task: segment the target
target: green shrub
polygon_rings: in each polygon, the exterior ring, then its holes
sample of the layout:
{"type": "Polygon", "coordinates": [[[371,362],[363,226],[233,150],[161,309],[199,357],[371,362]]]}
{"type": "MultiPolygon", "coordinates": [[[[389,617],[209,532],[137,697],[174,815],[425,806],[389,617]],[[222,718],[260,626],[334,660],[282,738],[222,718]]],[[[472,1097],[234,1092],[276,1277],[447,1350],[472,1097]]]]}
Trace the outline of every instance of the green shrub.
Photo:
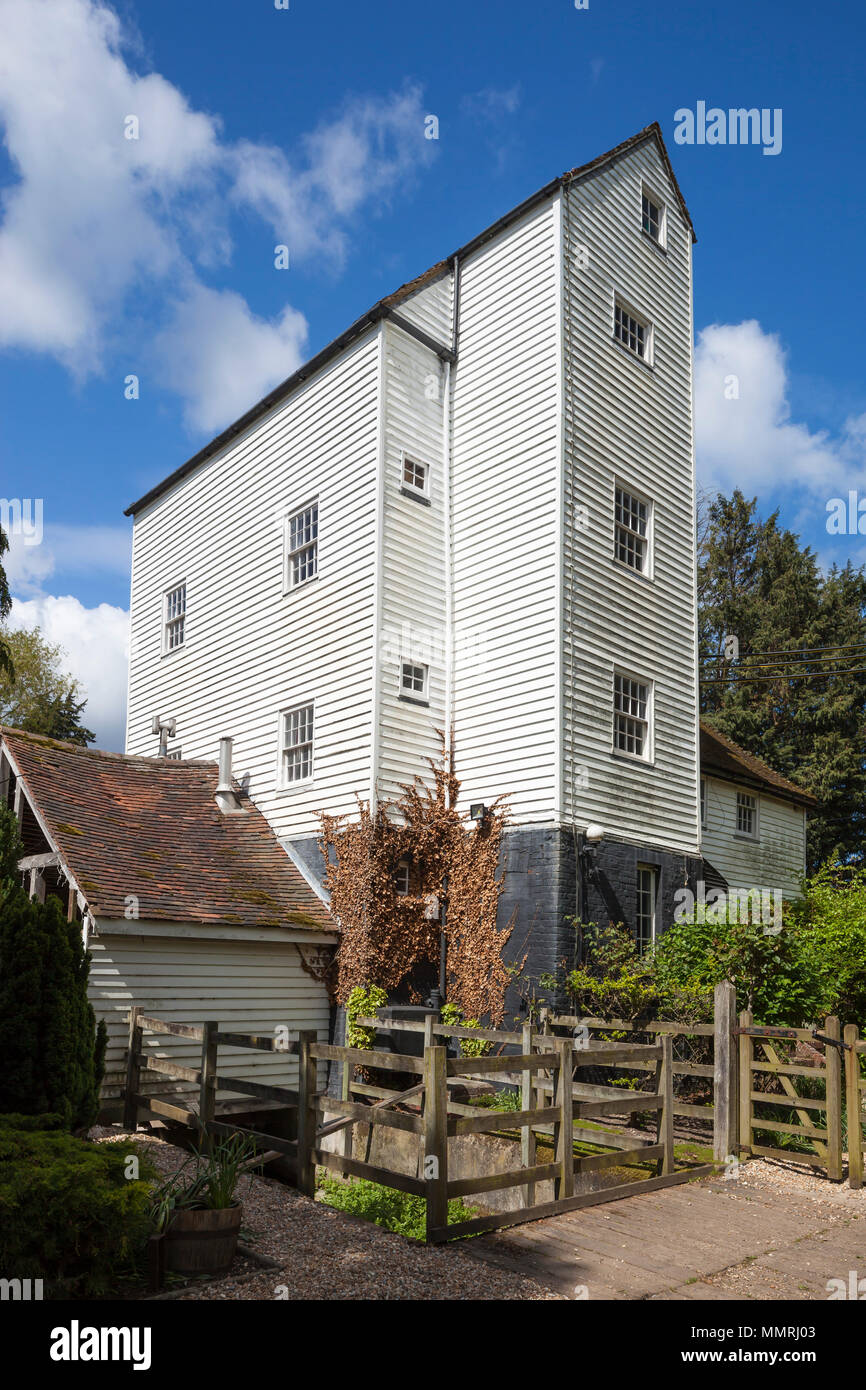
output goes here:
{"type": "Polygon", "coordinates": [[[28,1129],[9,1128],[7,1122],[18,1117],[8,1116],[0,1126],[0,1270],[5,1278],[43,1278],[46,1298],[101,1296],[116,1287],[118,1278],[132,1273],[150,1230],[151,1181],[156,1175],[149,1159],[129,1144],[95,1144],[56,1129],[35,1128],[38,1121],[53,1121],[54,1117],[27,1117],[28,1129]],[[139,1162],[139,1178],[127,1177],[129,1158],[133,1153],[139,1162]]]}
{"type": "Polygon", "coordinates": [[[84,947],[80,923],[67,922],[58,900],[51,896],[43,903],[30,899],[21,888],[5,894],[0,909],[0,1111],[33,1114],[60,1112],[70,1130],[89,1126],[96,1119],[105,1047],[104,1022],[97,1031],[93,1009],[86,994],[90,958],[84,947]]]}
{"type": "MultiPolygon", "coordinates": [[[[378,1224],[387,1230],[417,1240],[425,1240],[426,1199],[401,1192],[367,1180],[344,1182],[325,1176],[319,1183],[319,1191],[325,1203],[335,1208],[378,1224]]],[[[454,1224],[477,1216],[477,1209],[467,1206],[460,1198],[448,1201],[448,1224],[454,1224]]]]}
{"type": "Polygon", "coordinates": [[[369,1050],[374,1048],[377,1029],[359,1026],[355,1020],[359,1017],[372,1017],[377,1015],[379,1009],[387,1004],[388,997],[386,991],[375,985],[359,986],[350,991],[346,1005],[346,1043],[347,1047],[369,1050]]]}
{"type": "MultiPolygon", "coordinates": [[[[477,1019],[465,1019],[459,1007],[453,1003],[446,1003],[442,1006],[440,1015],[442,1023],[449,1027],[462,1027],[468,1029],[481,1029],[481,1022],[477,1019]]],[[[461,1056],[470,1058],[486,1056],[492,1048],[491,1042],[483,1039],[459,1039],[459,1048],[461,1056]]]]}

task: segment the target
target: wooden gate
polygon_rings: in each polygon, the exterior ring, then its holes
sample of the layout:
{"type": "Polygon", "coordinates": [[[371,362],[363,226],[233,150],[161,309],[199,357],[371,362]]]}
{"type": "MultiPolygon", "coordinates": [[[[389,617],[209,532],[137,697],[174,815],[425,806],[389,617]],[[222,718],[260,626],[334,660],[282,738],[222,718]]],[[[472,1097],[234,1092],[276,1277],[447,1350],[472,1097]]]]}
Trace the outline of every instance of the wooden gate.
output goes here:
{"type": "Polygon", "coordinates": [[[756,1026],[749,1010],[739,1014],[739,1153],[803,1163],[825,1170],[829,1179],[841,1182],[843,1174],[841,1055],[844,1049],[838,1017],[828,1016],[822,1029],[756,1026]],[[791,1044],[820,1042],[824,1049],[823,1065],[805,1065],[790,1059],[791,1044]],[[782,1135],[795,1141],[787,1148],[754,1142],[755,1131],[782,1135]],[[824,1088],[824,1096],[804,1095],[806,1078],[824,1088]],[[771,1115],[756,1114],[756,1108],[771,1110],[771,1115]],[[773,1118],[780,1110],[788,1113],[782,1118],[773,1118]]]}

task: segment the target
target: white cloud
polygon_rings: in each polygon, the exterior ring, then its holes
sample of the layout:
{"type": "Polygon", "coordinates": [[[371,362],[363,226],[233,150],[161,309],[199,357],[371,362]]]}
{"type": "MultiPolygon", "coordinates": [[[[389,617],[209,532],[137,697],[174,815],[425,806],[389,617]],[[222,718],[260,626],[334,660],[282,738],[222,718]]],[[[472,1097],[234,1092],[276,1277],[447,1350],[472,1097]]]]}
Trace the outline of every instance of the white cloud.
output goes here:
{"type": "Polygon", "coordinates": [[[0,0],[0,125],[17,180],[4,192],[0,247],[0,346],[52,354],[78,377],[101,369],[125,309],[132,304],[141,346],[154,338],[153,324],[141,323],[149,289],[175,306],[170,317],[182,340],[172,354],[166,332],[158,337],[175,372],[171,384],[187,401],[189,418],[217,429],[288,373],[302,338],[299,316],[286,304],[269,320],[254,316],[240,300],[205,289],[198,271],[225,264],[231,257],[230,213],[241,206],[262,216],[295,258],[315,253],[338,260],[346,254],[347,222],[366,198],[380,202],[435,153],[424,136],[420,92],[413,87],[386,99],[358,99],[303,139],[297,168],[278,149],[249,142],[225,142],[217,116],[193,110],[184,95],[158,73],[137,73],[131,65],[132,39],[115,13],[99,0],[0,0]],[[229,343],[219,353],[219,378],[210,390],[187,347],[196,323],[214,322],[219,301],[219,322],[244,328],[234,358],[247,384],[244,397],[224,391],[229,343]],[[137,117],[139,139],[124,138],[125,121],[137,117]]]}
{"type": "Polygon", "coordinates": [[[169,387],[174,380],[184,380],[186,401],[185,417],[192,428],[212,433],[227,421],[237,418],[257,399],[302,364],[308,326],[303,316],[288,305],[278,319],[270,323],[254,316],[242,296],[230,291],[216,291],[197,284],[176,304],[173,319],[155,341],[158,378],[169,387]]]}
{"type": "Polygon", "coordinates": [[[8,625],[14,629],[39,627],[47,641],[60,644],[66,651],[63,669],[79,681],[83,693],[88,697],[82,720],[96,735],[96,746],[120,752],[124,748],[129,628],[129,614],[122,609],[103,603],[88,609],[75,597],[42,595],[27,600],[14,599],[8,625]]]}
{"type": "Polygon", "coordinates": [[[130,571],[131,545],[131,528],[127,526],[79,526],[46,524],[39,543],[30,543],[38,534],[38,529],[33,529],[28,535],[9,526],[7,516],[0,515],[0,522],[9,539],[9,549],[4,557],[3,564],[11,589],[20,596],[32,597],[41,594],[46,581],[59,571],[65,580],[77,575],[93,576],[99,574],[128,579],[130,571]]]}
{"type": "Polygon", "coordinates": [[[738,486],[749,496],[787,489],[815,520],[817,504],[823,517],[825,500],[862,484],[866,451],[866,415],[847,420],[838,436],[791,420],[786,357],[778,336],[764,331],[756,320],[750,320],[734,325],[712,325],[699,332],[695,356],[695,427],[698,476],[705,487],[729,493],[738,486]]]}

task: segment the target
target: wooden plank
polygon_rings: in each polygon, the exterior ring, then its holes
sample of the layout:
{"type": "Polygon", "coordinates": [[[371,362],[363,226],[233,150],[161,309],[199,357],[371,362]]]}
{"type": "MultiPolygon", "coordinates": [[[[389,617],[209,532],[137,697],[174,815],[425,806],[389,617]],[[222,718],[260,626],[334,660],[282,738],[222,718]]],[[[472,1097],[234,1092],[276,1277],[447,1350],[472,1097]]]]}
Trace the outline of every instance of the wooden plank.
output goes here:
{"type": "Polygon", "coordinates": [[[613,1100],[586,1100],[576,1099],[574,1103],[574,1113],[579,1118],[587,1118],[604,1115],[625,1115],[643,1111],[649,1112],[662,1110],[664,1106],[664,1096],[623,1090],[620,1096],[613,1100]]]}
{"type": "Polygon", "coordinates": [[[169,1023],[157,1018],[141,1015],[138,1020],[142,1028],[146,1031],[158,1034],[189,1038],[195,1041],[201,1041],[203,1036],[203,1029],[199,1026],[173,1023],[169,1023]]]}
{"type": "MultiPolygon", "coordinates": [[[[462,1039],[479,1039],[503,1045],[519,1045],[523,1039],[521,1033],[492,1029],[472,1029],[441,1024],[433,1018],[431,1027],[433,1036],[462,1039]]],[[[382,1031],[401,1031],[419,1033],[425,1033],[425,1022],[405,1020],[358,1017],[356,1022],[359,1026],[374,1027],[382,1031]]]]}
{"type": "MultiPolygon", "coordinates": [[[[840,1048],[829,1043],[825,1047],[827,1117],[827,1176],[832,1181],[841,1182],[843,1177],[842,1156],[842,1066],[840,1048]]],[[[826,1037],[840,1042],[841,1036],[839,1017],[830,1015],[826,1017],[824,1031],[826,1037]]]]}
{"type": "Polygon", "coordinates": [[[129,1027],[126,1080],[124,1098],[123,1124],[126,1132],[134,1132],[137,1126],[137,1112],[135,1098],[140,1086],[140,1060],[142,1041],[141,1008],[134,1007],[129,1010],[128,1021],[129,1027]]]}
{"type": "Polygon", "coordinates": [[[708,1124],[712,1124],[714,1119],[714,1106],[710,1104],[692,1104],[674,1100],[673,1111],[675,1115],[705,1120],[708,1124]]]}
{"type": "Polygon", "coordinates": [[[663,1160],[665,1153],[665,1143],[653,1143],[630,1148],[628,1151],[596,1155],[579,1156],[575,1158],[575,1168],[580,1173],[603,1170],[612,1167],[626,1167],[663,1160]]]}
{"type": "Polygon", "coordinates": [[[758,1156],[783,1161],[789,1163],[804,1163],[817,1168],[826,1169],[826,1160],[819,1156],[810,1154],[778,1149],[762,1145],[752,1144],[751,1153],[758,1156]]]}
{"type": "Polygon", "coordinates": [[[858,1190],[862,1187],[863,1171],[863,1147],[861,1085],[858,1042],[859,1030],[857,1024],[847,1024],[844,1030],[844,1041],[848,1045],[845,1055],[848,1146],[848,1167],[849,1185],[852,1190],[858,1190]]]}
{"type": "Polygon", "coordinates": [[[549,1179],[556,1179],[561,1171],[560,1164],[555,1163],[537,1164],[530,1169],[520,1169],[502,1173],[449,1180],[447,1194],[449,1198],[453,1198],[493,1191],[504,1190],[508,1188],[522,1185],[530,1181],[534,1184],[549,1179]]]}
{"type": "Polygon", "coordinates": [[[199,1121],[202,1127],[204,1146],[210,1148],[210,1138],[207,1126],[215,1116],[217,1056],[218,1051],[216,1037],[218,1026],[218,1021],[206,1021],[203,1027],[199,1092],[199,1121]]]}
{"type": "Polygon", "coordinates": [[[298,1055],[299,1047],[297,1042],[291,1041],[285,1046],[276,1046],[276,1040],[275,1036],[221,1031],[217,1035],[217,1042],[221,1045],[232,1046],[282,1055],[298,1055]]]}
{"type": "MultiPolygon", "coordinates": [[[[536,1165],[536,1140],[535,1131],[530,1123],[521,1127],[521,1164],[527,1169],[536,1165]]],[[[521,1073],[521,1109],[524,1114],[538,1104],[535,1094],[533,1073],[525,1071],[521,1073]]],[[[521,1051],[524,1056],[533,1052],[533,1029],[530,1021],[523,1025],[521,1036],[521,1051]]],[[[524,1195],[525,1205],[532,1206],[536,1199],[535,1183],[528,1183],[524,1195]]]]}
{"type": "MultiPolygon", "coordinates": [[[[383,1125],[409,1133],[420,1134],[423,1128],[420,1116],[402,1114],[388,1109],[384,1105],[372,1106],[341,1100],[325,1095],[320,1095],[315,1098],[315,1109],[319,1112],[331,1112],[348,1118],[349,1122],[361,1122],[373,1125],[383,1125]]],[[[330,1131],[333,1127],[329,1125],[317,1131],[317,1138],[321,1138],[326,1130],[330,1131]]]]}
{"type": "Polygon", "coordinates": [[[826,1143],[828,1131],[816,1129],[807,1125],[792,1125],[782,1122],[773,1121],[753,1115],[753,1131],[763,1130],[802,1137],[808,1139],[814,1139],[826,1143]]]}
{"type": "Polygon", "coordinates": [[[767,1026],[754,1026],[750,1023],[747,1027],[748,1036],[755,1039],[770,1039],[806,1041],[811,1042],[813,1038],[812,1030],[803,1028],[791,1028],[767,1026]]]}
{"type": "Polygon", "coordinates": [[[752,1066],[752,1071],[767,1073],[782,1076],[802,1076],[822,1080],[825,1076],[825,1067],[815,1067],[776,1063],[762,1062],[755,1060],[752,1066]]]}
{"type": "MultiPolygon", "coordinates": [[[[793,1105],[790,1096],[777,1093],[770,1093],[752,1090],[752,1101],[792,1109],[793,1105]]],[[[797,1097],[796,1105],[798,1109],[804,1109],[822,1111],[827,1110],[827,1101],[825,1100],[797,1097]]]]}
{"type": "Polygon", "coordinates": [[[425,1103],[424,1113],[423,1164],[424,1189],[426,1197],[426,1235],[428,1242],[437,1240],[431,1232],[447,1227],[448,1193],[447,1084],[447,1055],[445,1046],[438,1045],[425,1048],[424,1065],[425,1103]]]}
{"type": "MultiPolygon", "coordinates": [[[[354,1122],[355,1116],[341,1107],[352,1104],[348,1095],[341,1096],[341,1106],[335,1106],[334,1099],[325,1096],[317,1097],[316,1106],[323,1111],[335,1109],[348,1118],[331,1122],[317,1129],[316,1136],[318,1140],[331,1133],[348,1129],[351,1138],[351,1126],[354,1122]]],[[[371,1111],[378,1112],[396,1103],[402,1103],[423,1093],[423,1083],[412,1087],[404,1092],[390,1095],[371,1106],[352,1107],[363,1111],[363,1120],[368,1123],[371,1111]]],[[[352,1148],[344,1145],[344,1151],[351,1156],[352,1148]]],[[[346,1090],[350,1088],[346,1077],[346,1090]]]]}
{"type": "Polygon", "coordinates": [[[557,1045],[558,1065],[553,1074],[555,1103],[560,1113],[554,1123],[554,1149],[559,1170],[554,1189],[556,1198],[567,1199],[574,1194],[573,1122],[574,1116],[572,1082],[573,1059],[572,1042],[570,1038],[559,1041],[557,1045]]]}
{"type": "Polygon", "coordinates": [[[661,1057],[660,1044],[640,1044],[598,1043],[592,1042],[588,1045],[582,1046],[575,1043],[571,1044],[575,1057],[582,1059],[574,1063],[579,1067],[617,1065],[633,1062],[637,1067],[640,1062],[652,1063],[661,1057]]]}
{"type": "Polygon", "coordinates": [[[663,1103],[658,1113],[657,1137],[663,1148],[663,1152],[658,1161],[658,1175],[667,1175],[672,1173],[675,1167],[674,1150],[673,1079],[673,1038],[669,1035],[664,1035],[661,1040],[662,1048],[661,1070],[659,1087],[663,1103]]]}
{"type": "Polygon", "coordinates": [[[711,1024],[697,1024],[685,1025],[667,1021],[654,1020],[643,1023],[619,1019],[607,1020],[591,1017],[563,1016],[555,1016],[550,1019],[552,1026],[562,1026],[570,1028],[581,1026],[600,1031],[627,1031],[664,1034],[668,1033],[672,1036],[698,1036],[713,1037],[715,1027],[711,1024]]]}
{"type": "MultiPolygon", "coordinates": [[[[302,1030],[299,1035],[299,1085],[297,1139],[297,1187],[302,1194],[312,1199],[315,1195],[315,1116],[313,1105],[316,1091],[317,1073],[315,1051],[317,1034],[311,1030],[302,1030]]],[[[341,1161],[345,1168],[348,1161],[342,1157],[341,1161]]]]}
{"type": "Polygon", "coordinates": [[[174,1120],[185,1125],[196,1127],[198,1123],[198,1114],[194,1111],[179,1107],[160,1100],[155,1097],[137,1094],[134,1098],[139,1109],[145,1109],[157,1115],[174,1120]]]}
{"type": "Polygon", "coordinates": [[[360,1066],[420,1075],[424,1073],[423,1059],[380,1051],[361,1049],[352,1049],[330,1044],[316,1042],[312,1047],[312,1054],[315,1059],[342,1061],[348,1061],[360,1066]]]}
{"type": "Polygon", "coordinates": [[[752,1126],[753,1104],[751,1098],[752,1088],[753,1048],[752,1038],[747,1031],[752,1022],[752,1011],[741,1011],[739,1015],[738,1063],[739,1120],[738,1133],[738,1150],[740,1154],[750,1154],[752,1150],[752,1126]]]}
{"type": "Polygon", "coordinates": [[[470,1118],[448,1116],[448,1136],[494,1132],[501,1129],[510,1130],[554,1121],[559,1117],[560,1111],[558,1105],[515,1112],[488,1110],[481,1112],[475,1107],[476,1113],[470,1118]]]}
{"type": "Polygon", "coordinates": [[[735,1154],[737,1131],[737,1086],[738,1078],[737,1051],[734,1033],[736,1022],[736,992],[731,980],[717,983],[714,990],[714,1059],[712,1071],[714,1086],[713,1144],[714,1158],[719,1162],[735,1154]]]}
{"type": "Polygon", "coordinates": [[[139,1053],[139,1066],[160,1074],[166,1075],[198,1085],[201,1079],[201,1072],[199,1068],[192,1068],[184,1066],[166,1059],[154,1057],[146,1053],[139,1053]]]}
{"type": "MultiPolygon", "coordinates": [[[[673,1068],[674,1075],[694,1076],[709,1079],[714,1079],[714,1067],[708,1064],[687,1063],[674,1061],[673,1068]]],[[[656,1062],[631,1061],[628,1070],[655,1071],[656,1062]]]]}
{"type": "Polygon", "coordinates": [[[481,1233],[561,1214],[567,1212],[615,1201],[672,1186],[716,1172],[716,1164],[705,1164],[660,1177],[656,1177],[593,1192],[574,1195],[568,1199],[539,1204],[535,1206],[473,1219],[448,1226],[444,1231],[436,1233],[440,1239],[481,1233]]]}
{"type": "Polygon", "coordinates": [[[280,1155],[294,1159],[297,1153],[297,1142],[270,1135],[254,1129],[241,1127],[216,1120],[210,1122],[208,1127],[210,1132],[221,1136],[230,1137],[235,1134],[242,1134],[253,1138],[262,1144],[269,1150],[279,1151],[280,1155]]]}
{"type": "Polygon", "coordinates": [[[555,1068],[557,1064],[557,1053],[531,1054],[467,1059],[463,1058],[447,1059],[447,1076],[474,1075],[483,1080],[487,1075],[507,1072],[536,1071],[555,1068]]]}
{"type": "Polygon", "coordinates": [[[372,1181],[385,1186],[417,1196],[425,1196],[427,1192],[427,1184],[418,1178],[384,1169],[343,1154],[336,1154],[315,1147],[311,1152],[314,1163],[335,1171],[345,1171],[354,1176],[372,1181]]]}
{"type": "Polygon", "coordinates": [[[217,1078],[217,1085],[224,1090],[230,1090],[264,1100],[273,1100],[279,1104],[283,1104],[290,1108],[295,1108],[299,1103],[299,1094],[296,1090],[249,1081],[245,1079],[228,1076],[218,1073],[217,1078]]]}

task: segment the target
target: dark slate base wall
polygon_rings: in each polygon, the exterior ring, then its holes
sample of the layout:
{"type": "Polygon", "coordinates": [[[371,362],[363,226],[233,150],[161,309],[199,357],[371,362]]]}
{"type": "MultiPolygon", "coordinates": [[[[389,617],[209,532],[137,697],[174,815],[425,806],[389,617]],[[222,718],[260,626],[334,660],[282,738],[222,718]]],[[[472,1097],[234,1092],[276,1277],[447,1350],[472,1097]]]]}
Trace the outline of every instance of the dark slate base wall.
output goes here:
{"type": "Polygon", "coordinates": [[[636,925],[637,863],[654,866],[658,872],[657,921],[663,931],[674,919],[676,890],[686,885],[694,890],[701,873],[700,857],[607,839],[600,845],[593,877],[578,872],[580,837],[569,827],[524,827],[506,831],[500,863],[504,881],[497,922],[501,930],[515,912],[515,926],[504,953],[509,962],[528,956],[520,979],[507,991],[505,1028],[527,1016],[530,1000],[562,1010],[569,1002],[563,987],[545,989],[539,981],[542,975],[555,975],[561,983],[577,961],[576,920],[603,925],[621,922],[634,932],[636,925]]]}

